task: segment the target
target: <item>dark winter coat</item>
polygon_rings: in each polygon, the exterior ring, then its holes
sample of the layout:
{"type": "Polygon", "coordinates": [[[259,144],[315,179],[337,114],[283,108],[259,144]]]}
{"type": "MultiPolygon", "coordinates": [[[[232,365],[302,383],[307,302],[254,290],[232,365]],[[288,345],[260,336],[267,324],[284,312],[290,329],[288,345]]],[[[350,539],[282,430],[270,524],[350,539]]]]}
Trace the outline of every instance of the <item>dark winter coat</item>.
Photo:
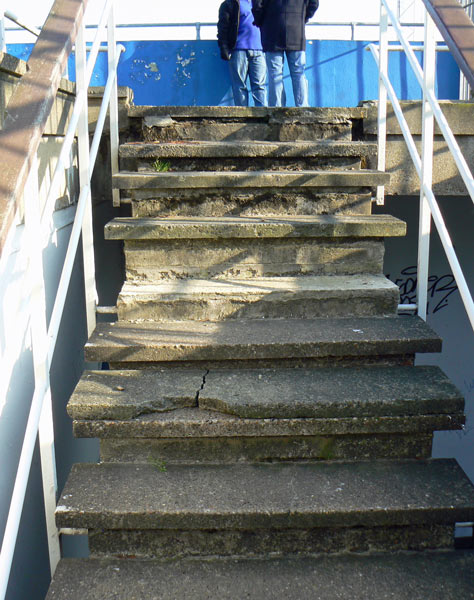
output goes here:
{"type": "Polygon", "coordinates": [[[228,54],[235,47],[237,40],[239,27],[240,9],[240,5],[239,0],[226,0],[220,5],[217,29],[217,38],[222,57],[224,58],[224,54],[228,54]]]}
{"type": "Polygon", "coordinates": [[[305,50],[306,43],[305,30],[305,24],[315,13],[319,5],[319,0],[252,0],[252,10],[255,20],[255,24],[260,28],[263,50],[267,52],[284,51],[298,51],[305,50]]]}

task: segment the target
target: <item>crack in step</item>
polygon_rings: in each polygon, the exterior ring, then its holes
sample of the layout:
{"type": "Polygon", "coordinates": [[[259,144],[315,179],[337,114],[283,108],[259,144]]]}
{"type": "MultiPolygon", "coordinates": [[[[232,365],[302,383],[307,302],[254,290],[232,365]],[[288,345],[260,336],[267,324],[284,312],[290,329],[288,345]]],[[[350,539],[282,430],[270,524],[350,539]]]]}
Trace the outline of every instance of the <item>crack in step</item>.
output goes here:
{"type": "Polygon", "coordinates": [[[199,395],[202,390],[203,390],[206,383],[206,376],[211,372],[209,371],[211,370],[207,369],[203,376],[201,385],[197,392],[196,393],[195,401],[196,403],[196,407],[199,408],[199,395]]]}

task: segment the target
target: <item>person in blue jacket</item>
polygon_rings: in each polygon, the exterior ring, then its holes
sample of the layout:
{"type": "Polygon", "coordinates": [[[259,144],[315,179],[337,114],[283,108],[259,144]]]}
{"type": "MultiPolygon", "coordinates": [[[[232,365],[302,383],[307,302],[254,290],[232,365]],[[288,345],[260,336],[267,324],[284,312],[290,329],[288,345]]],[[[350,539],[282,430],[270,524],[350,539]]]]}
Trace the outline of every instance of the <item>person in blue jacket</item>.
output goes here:
{"type": "Polygon", "coordinates": [[[235,106],[249,106],[249,96],[247,88],[247,78],[249,78],[251,91],[255,106],[266,106],[266,63],[261,42],[260,31],[253,23],[253,19],[251,0],[225,0],[219,8],[218,31],[218,43],[220,50],[221,58],[229,62],[229,68],[235,106]]]}
{"type": "Polygon", "coordinates": [[[255,25],[260,28],[262,44],[265,54],[267,65],[269,84],[269,106],[285,106],[286,102],[283,80],[283,73],[284,55],[286,55],[292,81],[293,93],[296,106],[309,106],[307,78],[305,76],[306,57],[305,52],[306,45],[305,24],[315,13],[319,5],[319,0],[252,0],[252,7],[255,25]]]}

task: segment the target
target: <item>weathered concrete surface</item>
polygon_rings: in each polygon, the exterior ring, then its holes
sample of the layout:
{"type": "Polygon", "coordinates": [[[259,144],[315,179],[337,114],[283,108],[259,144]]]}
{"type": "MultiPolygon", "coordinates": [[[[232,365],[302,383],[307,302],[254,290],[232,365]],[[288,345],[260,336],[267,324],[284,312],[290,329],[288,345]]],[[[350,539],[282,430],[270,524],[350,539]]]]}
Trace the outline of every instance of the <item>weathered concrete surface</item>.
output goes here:
{"type": "Polygon", "coordinates": [[[216,322],[175,321],[159,323],[104,323],[98,325],[85,347],[86,361],[130,362],[240,360],[302,358],[321,357],[374,356],[410,354],[417,352],[436,352],[441,350],[441,339],[418,317],[386,317],[380,318],[358,317],[354,318],[318,319],[307,320],[295,319],[256,319],[216,322]]]}
{"type": "Polygon", "coordinates": [[[144,463],[151,462],[168,465],[177,464],[230,464],[248,462],[289,461],[300,460],[362,460],[386,458],[427,458],[431,456],[432,434],[402,434],[318,436],[292,436],[280,437],[264,436],[240,437],[235,433],[235,437],[167,438],[150,439],[130,438],[103,438],[100,443],[100,454],[102,462],[125,462],[144,463]]]}
{"type": "Polygon", "coordinates": [[[466,417],[458,413],[439,415],[425,415],[364,417],[268,419],[246,419],[226,414],[195,408],[189,408],[160,413],[150,413],[128,420],[105,420],[100,418],[74,421],[74,432],[77,437],[94,437],[112,440],[137,438],[151,443],[152,439],[206,438],[299,437],[313,436],[326,437],[353,435],[403,435],[420,435],[429,434],[436,430],[448,430],[461,429],[466,417]]]}
{"type": "Polygon", "coordinates": [[[191,279],[179,279],[150,284],[125,282],[117,301],[117,313],[120,321],[149,320],[153,321],[186,320],[216,321],[228,319],[251,318],[304,318],[362,316],[391,316],[396,314],[399,301],[399,288],[383,276],[353,275],[354,276],[253,278],[245,282],[240,279],[211,280],[191,279]]]}
{"type": "Polygon", "coordinates": [[[336,156],[298,157],[291,158],[253,157],[239,156],[237,157],[199,157],[163,158],[157,159],[160,164],[156,164],[153,158],[135,159],[121,159],[121,166],[123,171],[136,171],[140,173],[153,173],[161,170],[168,173],[179,172],[251,172],[270,171],[274,172],[329,171],[338,171],[342,169],[352,171],[361,170],[361,159],[357,157],[336,156]]]}
{"type": "Polygon", "coordinates": [[[204,371],[180,371],[172,372],[163,370],[149,371],[106,371],[85,371],[68,403],[68,414],[74,419],[131,419],[139,415],[172,410],[185,407],[192,407],[197,405],[197,394],[203,384],[204,371]]]}
{"type": "Polygon", "coordinates": [[[143,240],[125,241],[126,273],[127,281],[149,283],[188,278],[251,280],[256,277],[320,276],[335,276],[365,274],[382,275],[384,251],[383,239],[329,238],[262,238],[216,240],[211,239],[143,240]]]}
{"type": "Polygon", "coordinates": [[[166,219],[119,217],[108,223],[105,229],[105,238],[110,239],[138,240],[151,239],[213,239],[220,240],[228,238],[284,238],[359,237],[389,237],[404,236],[406,232],[406,225],[403,221],[387,215],[359,216],[337,215],[320,215],[316,216],[271,217],[265,219],[257,217],[237,217],[203,218],[177,217],[166,219]]]}
{"type": "Polygon", "coordinates": [[[322,527],[306,530],[291,529],[269,530],[262,529],[248,530],[215,530],[211,531],[181,530],[111,530],[89,531],[89,546],[92,557],[125,557],[134,556],[138,558],[181,560],[188,557],[212,558],[218,557],[250,557],[257,558],[300,556],[346,552],[359,553],[387,551],[449,549],[453,548],[453,527],[448,525],[412,525],[408,527],[342,528],[331,529],[322,527]]]}
{"type": "Polygon", "coordinates": [[[329,214],[366,215],[371,214],[371,194],[336,192],[319,193],[318,188],[267,188],[253,189],[238,188],[234,189],[182,190],[129,190],[129,199],[134,217],[177,217],[217,217],[240,216],[249,217],[258,216],[262,217],[281,215],[291,216],[329,214]]]}
{"type": "Polygon", "coordinates": [[[319,139],[352,140],[354,124],[367,114],[364,108],[312,108],[300,109],[284,108],[204,107],[134,107],[130,112],[130,118],[143,120],[142,129],[135,134],[135,139],[143,137],[147,141],[196,140],[312,140],[319,139]]]}
{"type": "Polygon", "coordinates": [[[324,170],[320,171],[274,172],[259,171],[245,172],[161,172],[157,173],[149,172],[138,173],[121,171],[113,177],[113,187],[125,190],[141,189],[164,188],[172,190],[178,188],[222,188],[231,187],[250,188],[285,187],[350,188],[371,188],[375,186],[389,184],[390,174],[371,170],[364,170],[332,171],[324,170]]]}
{"type": "MultiPolygon", "coordinates": [[[[119,130],[122,132],[128,132],[130,126],[128,117],[131,106],[133,103],[133,90],[125,86],[118,86],[117,92],[118,104],[118,117],[119,130]]],[[[105,88],[104,86],[93,86],[88,88],[88,115],[90,131],[94,132],[99,114],[105,88]]],[[[109,121],[107,118],[104,125],[104,132],[109,131],[109,121]]]]}
{"type": "Polygon", "coordinates": [[[233,414],[245,418],[276,418],[315,417],[323,418],[436,414],[462,412],[464,407],[463,396],[444,374],[436,367],[386,367],[330,369],[211,371],[206,375],[205,384],[199,395],[199,408],[233,414]]]}
{"type": "Polygon", "coordinates": [[[325,557],[236,560],[232,559],[203,561],[190,560],[178,562],[105,559],[63,559],[58,567],[46,600],[172,600],[179,598],[232,600],[247,598],[251,600],[366,600],[373,598],[379,600],[454,600],[474,598],[474,552],[448,551],[439,552],[376,554],[367,556],[345,555],[325,557]]]}
{"type": "Polygon", "coordinates": [[[243,157],[249,159],[262,157],[279,159],[305,157],[309,158],[328,157],[346,157],[372,159],[377,155],[377,145],[372,142],[351,141],[347,142],[338,142],[329,140],[315,141],[271,142],[259,141],[214,141],[204,140],[199,142],[181,142],[177,143],[157,142],[143,142],[125,143],[120,146],[120,157],[125,158],[234,158],[243,157]]]}
{"type": "Polygon", "coordinates": [[[285,121],[310,122],[317,121],[325,123],[332,123],[345,122],[352,119],[359,119],[367,116],[367,109],[363,107],[308,107],[304,108],[284,107],[245,107],[223,106],[131,106],[129,113],[130,118],[160,118],[189,120],[206,118],[211,119],[222,118],[246,121],[254,119],[263,120],[269,120],[281,122],[285,121]]]}
{"type": "MultiPolygon", "coordinates": [[[[386,193],[394,195],[418,195],[420,187],[419,180],[410,157],[397,120],[389,102],[387,117],[387,170],[391,175],[390,183],[386,187],[386,193]]],[[[435,194],[450,195],[467,195],[466,189],[450,152],[435,121],[435,132],[433,178],[433,189],[435,194]]],[[[474,103],[470,102],[440,101],[441,108],[453,132],[470,169],[474,170],[474,103]]],[[[422,122],[422,113],[421,102],[401,102],[404,114],[419,150],[421,146],[422,122]]],[[[377,125],[377,108],[376,103],[365,103],[367,110],[367,117],[364,121],[364,133],[369,137],[376,135],[377,125]]]]}
{"type": "Polygon", "coordinates": [[[290,528],[406,526],[428,524],[451,525],[458,522],[474,520],[474,487],[453,459],[422,461],[392,461],[295,463],[235,465],[230,470],[227,465],[172,466],[165,471],[150,464],[80,464],[73,467],[56,512],[56,521],[59,527],[98,529],[286,529],[290,528]]]}

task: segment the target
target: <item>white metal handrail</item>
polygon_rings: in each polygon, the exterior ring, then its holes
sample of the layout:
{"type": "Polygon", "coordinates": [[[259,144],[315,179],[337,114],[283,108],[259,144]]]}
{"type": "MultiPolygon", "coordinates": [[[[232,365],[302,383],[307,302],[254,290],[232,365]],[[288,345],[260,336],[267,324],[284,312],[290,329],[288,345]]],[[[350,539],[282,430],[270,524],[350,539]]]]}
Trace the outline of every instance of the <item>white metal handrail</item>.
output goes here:
{"type": "Polygon", "coordinates": [[[468,191],[474,202],[474,178],[434,94],[435,66],[435,52],[434,23],[425,9],[425,20],[424,69],[422,70],[409,43],[406,38],[398,21],[389,5],[388,0],[381,0],[380,36],[379,49],[372,43],[370,49],[379,68],[379,103],[378,108],[379,168],[385,169],[387,93],[390,100],[420,180],[420,223],[418,253],[418,265],[417,306],[418,314],[426,320],[430,225],[432,217],[437,229],[444,249],[454,276],[471,325],[474,330],[474,302],[453,246],[451,239],[432,189],[433,142],[434,138],[434,118],[436,120],[468,191]],[[423,112],[422,155],[419,154],[395,92],[388,76],[388,44],[387,31],[389,18],[423,91],[423,112]]]}
{"type": "Polygon", "coordinates": [[[76,41],[76,99],[71,120],[58,161],[43,214],[39,210],[37,176],[33,167],[25,195],[25,226],[29,232],[30,274],[35,284],[36,295],[31,307],[30,323],[34,347],[35,386],[22,448],[0,555],[0,599],[5,598],[36,439],[38,434],[40,438],[41,462],[51,574],[53,574],[60,556],[59,549],[59,534],[55,525],[54,518],[57,491],[54,458],[54,441],[50,393],[49,373],[74,262],[81,234],[84,257],[84,275],[86,290],[86,298],[92,298],[92,306],[87,312],[89,334],[95,325],[95,289],[91,210],[90,181],[105,120],[106,113],[109,106],[112,161],[112,172],[116,172],[118,164],[118,124],[117,69],[123,46],[115,46],[114,0],[105,0],[103,12],[89,57],[86,62],[85,29],[83,21],[76,41]],[[44,285],[41,246],[44,237],[36,232],[48,229],[54,212],[54,200],[61,174],[67,166],[76,128],[78,133],[80,173],[80,194],[68,247],[49,325],[47,330],[44,297],[44,285]],[[109,58],[109,74],[91,148],[89,144],[87,91],[105,27],[107,31],[109,58]]]}

